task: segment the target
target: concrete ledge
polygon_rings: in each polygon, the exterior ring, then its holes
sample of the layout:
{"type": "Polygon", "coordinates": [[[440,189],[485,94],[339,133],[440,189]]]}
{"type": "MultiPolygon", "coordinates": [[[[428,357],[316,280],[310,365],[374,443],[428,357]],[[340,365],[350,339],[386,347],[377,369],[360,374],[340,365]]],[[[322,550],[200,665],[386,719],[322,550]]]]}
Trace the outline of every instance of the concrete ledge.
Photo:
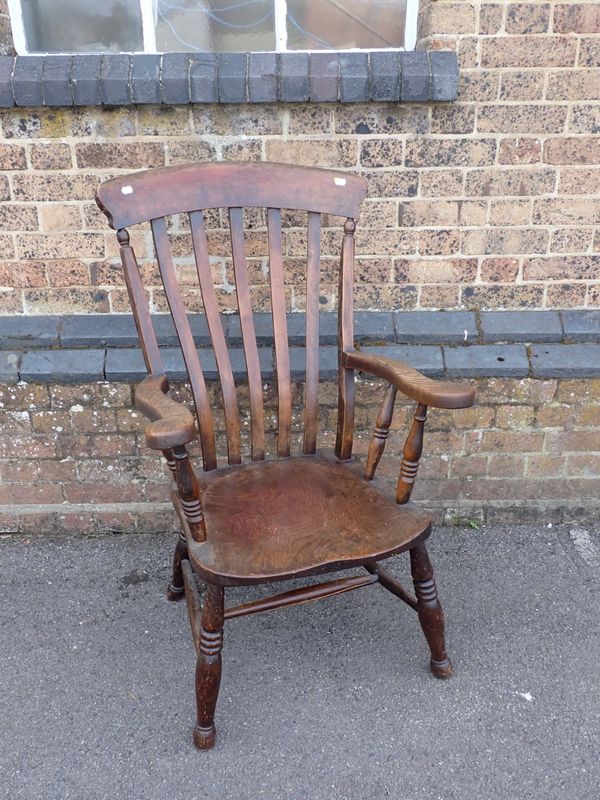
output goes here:
{"type": "MultiPolygon", "coordinates": [[[[546,311],[419,311],[401,312],[379,311],[356,311],[354,315],[355,341],[360,344],[375,343],[462,345],[504,343],[557,343],[600,342],[600,312],[583,310],[546,311]]],[[[0,349],[31,349],[39,347],[79,347],[136,346],[138,341],[132,314],[80,314],[76,315],[22,315],[0,316],[0,349]]],[[[154,314],[152,319],[160,346],[175,346],[179,343],[169,314],[154,314]]],[[[335,344],[337,340],[337,314],[323,311],[319,316],[320,344],[335,344]]],[[[304,313],[287,314],[288,337],[291,345],[304,345],[306,318],[304,313]]],[[[211,346],[210,337],[204,314],[194,313],[188,316],[196,344],[201,347],[211,346]]],[[[259,344],[269,345],[273,343],[272,319],[270,313],[254,313],[254,321],[259,344]]],[[[238,314],[221,316],[224,333],[231,344],[242,345],[238,314]]]]}
{"type": "MultiPolygon", "coordinates": [[[[407,362],[429,375],[455,377],[563,377],[586,378],[600,375],[600,314],[585,311],[511,312],[355,312],[355,346],[407,362]]],[[[42,383],[106,380],[139,381],[146,373],[132,315],[89,315],[0,317],[0,380],[6,383],[22,380],[42,383]]],[[[185,380],[185,370],[172,320],[166,313],[152,317],[167,373],[174,379],[185,380]]],[[[337,372],[337,315],[323,312],[319,319],[322,379],[332,378],[337,372]]],[[[306,315],[302,313],[288,314],[288,335],[293,379],[301,380],[304,376],[306,315]]],[[[274,373],[273,332],[271,314],[259,313],[254,317],[263,377],[268,380],[274,373]]],[[[199,350],[207,379],[216,379],[218,375],[207,324],[203,314],[190,314],[189,319],[194,339],[199,350]]],[[[239,378],[245,374],[245,363],[238,315],[222,315],[222,326],[229,345],[234,373],[239,378]]]]}
{"type": "Polygon", "coordinates": [[[137,54],[79,54],[70,56],[38,55],[0,57],[0,107],[79,106],[91,105],[122,106],[144,104],[319,102],[418,102],[455,100],[458,93],[458,61],[455,52],[441,51],[342,51],[334,54],[320,52],[308,54],[293,52],[220,53],[216,54],[168,53],[161,55],[137,54]]]}

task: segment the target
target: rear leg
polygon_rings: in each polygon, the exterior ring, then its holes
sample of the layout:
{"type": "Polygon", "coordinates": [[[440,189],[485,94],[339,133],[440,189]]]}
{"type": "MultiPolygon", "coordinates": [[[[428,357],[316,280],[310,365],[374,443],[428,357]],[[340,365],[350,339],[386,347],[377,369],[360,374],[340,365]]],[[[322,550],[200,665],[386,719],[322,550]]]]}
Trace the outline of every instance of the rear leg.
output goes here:
{"type": "Polygon", "coordinates": [[[170,601],[176,601],[184,598],[184,585],[181,565],[181,561],[188,558],[188,551],[186,538],[182,530],[179,536],[176,546],[173,558],[172,579],[167,591],[167,599],[170,601]]]}

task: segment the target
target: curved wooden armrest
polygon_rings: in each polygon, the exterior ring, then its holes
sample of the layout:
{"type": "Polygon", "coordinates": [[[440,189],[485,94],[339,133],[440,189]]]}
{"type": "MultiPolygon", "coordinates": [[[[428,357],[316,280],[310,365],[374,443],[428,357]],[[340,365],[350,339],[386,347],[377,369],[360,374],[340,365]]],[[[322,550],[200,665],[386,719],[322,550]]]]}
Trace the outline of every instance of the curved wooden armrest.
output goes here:
{"type": "Polygon", "coordinates": [[[387,381],[408,397],[418,402],[432,407],[453,409],[470,407],[476,398],[474,388],[462,383],[438,381],[427,377],[413,368],[401,362],[386,357],[367,354],[362,351],[353,351],[342,353],[342,362],[344,367],[364,371],[387,381]]]}
{"type": "Polygon", "coordinates": [[[186,407],[172,399],[167,393],[169,386],[167,376],[163,375],[148,375],[135,390],[135,407],[152,421],[145,429],[145,437],[147,445],[152,449],[167,450],[184,445],[196,438],[196,429],[194,417],[186,407]]]}

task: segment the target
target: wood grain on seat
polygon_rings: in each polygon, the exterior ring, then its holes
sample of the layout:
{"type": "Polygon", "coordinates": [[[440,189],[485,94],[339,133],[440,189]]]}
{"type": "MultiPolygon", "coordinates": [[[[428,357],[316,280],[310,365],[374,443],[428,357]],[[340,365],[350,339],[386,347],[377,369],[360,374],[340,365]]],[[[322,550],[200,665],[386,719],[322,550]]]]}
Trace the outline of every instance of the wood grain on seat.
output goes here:
{"type": "Polygon", "coordinates": [[[399,507],[378,486],[365,482],[352,464],[345,464],[320,456],[302,456],[230,467],[201,476],[202,500],[207,540],[202,543],[189,543],[190,557],[199,574],[233,585],[255,583],[328,571],[386,557],[404,550],[429,534],[431,519],[429,514],[412,506],[399,507]]]}

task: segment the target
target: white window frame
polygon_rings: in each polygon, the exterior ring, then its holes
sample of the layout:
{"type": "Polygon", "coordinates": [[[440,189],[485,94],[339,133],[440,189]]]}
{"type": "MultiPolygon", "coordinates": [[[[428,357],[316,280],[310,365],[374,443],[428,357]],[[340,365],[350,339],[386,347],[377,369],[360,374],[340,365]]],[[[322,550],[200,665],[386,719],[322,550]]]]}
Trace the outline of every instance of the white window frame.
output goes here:
{"type": "MultiPolygon", "coordinates": [[[[140,51],[132,51],[140,53],[157,53],[156,42],[156,23],[157,9],[156,0],[138,0],[142,17],[143,41],[144,49],[140,51]]],[[[21,0],[7,0],[16,52],[20,55],[29,55],[28,51],[21,4],[21,0]]],[[[307,52],[300,50],[287,51],[287,27],[286,23],[287,7],[287,0],[273,0],[274,4],[276,52],[307,52]]],[[[419,0],[406,0],[405,41],[405,48],[371,48],[376,50],[396,49],[414,50],[417,36],[417,24],[419,0]]],[[[347,51],[333,50],[331,52],[361,51],[358,47],[347,51]]],[[[328,52],[322,50],[318,52],[328,52]]]]}

